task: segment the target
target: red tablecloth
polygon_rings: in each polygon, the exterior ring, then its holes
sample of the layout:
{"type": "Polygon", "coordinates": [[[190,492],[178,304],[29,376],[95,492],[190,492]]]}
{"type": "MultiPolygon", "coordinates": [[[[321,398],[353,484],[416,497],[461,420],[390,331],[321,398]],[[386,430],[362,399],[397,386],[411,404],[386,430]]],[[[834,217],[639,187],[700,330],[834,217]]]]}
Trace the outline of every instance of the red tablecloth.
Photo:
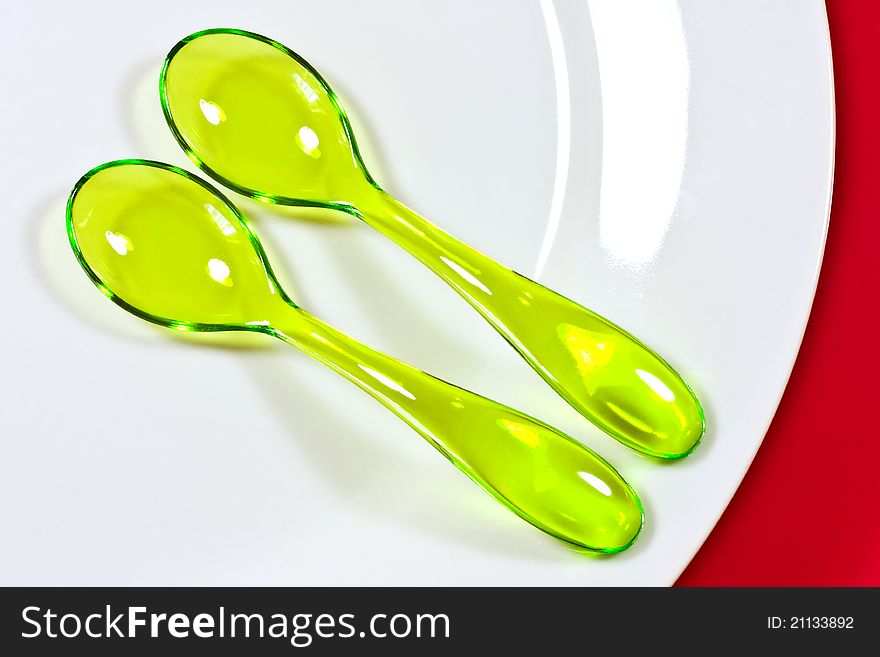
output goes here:
{"type": "Polygon", "coordinates": [[[880,128],[880,3],[875,0],[827,0],[834,66],[837,119],[836,163],[830,229],[815,301],[797,362],[773,423],[744,481],[710,537],[678,581],[679,586],[726,585],[772,586],[827,585],[880,585],[880,320],[880,128]]]}

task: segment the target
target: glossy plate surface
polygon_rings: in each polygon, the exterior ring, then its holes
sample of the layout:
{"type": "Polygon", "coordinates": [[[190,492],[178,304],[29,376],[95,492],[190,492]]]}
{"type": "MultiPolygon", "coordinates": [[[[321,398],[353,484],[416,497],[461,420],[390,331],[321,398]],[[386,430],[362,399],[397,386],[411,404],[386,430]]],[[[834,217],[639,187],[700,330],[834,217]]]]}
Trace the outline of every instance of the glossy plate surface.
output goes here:
{"type": "Polygon", "coordinates": [[[451,2],[417,7],[408,2],[172,3],[113,8],[89,2],[54,8],[51,23],[35,5],[4,44],[5,54],[31,52],[4,80],[22,99],[0,111],[11,133],[4,174],[17,193],[8,199],[9,252],[0,265],[8,288],[3,390],[0,524],[8,537],[0,551],[0,582],[18,584],[670,584],[699,547],[745,472],[783,391],[809,311],[825,235],[833,153],[833,98],[823,3],[808,2],[795,14],[785,2],[451,2]],[[710,428],[701,449],[683,462],[662,466],[636,455],[593,428],[548,388],[470,308],[429,272],[363,224],[290,211],[284,218],[253,202],[240,203],[262,238],[283,284],[299,303],[355,337],[440,376],[541,418],[582,440],[612,462],[640,493],[649,520],[637,545],[606,560],[586,558],[536,531],[496,505],[375,402],[309,359],[255,338],[244,348],[203,340],[203,349],[130,318],[96,293],[69,252],[63,228],[64,196],[77,177],[97,163],[127,155],[159,159],[190,167],[164,125],[155,88],[162,57],[178,38],[207,26],[236,26],[271,35],[304,54],[344,98],[371,173],[402,201],[475,247],[631,329],[670,360],[703,400],[710,428]],[[33,49],[37,37],[53,49],[33,49]]]}

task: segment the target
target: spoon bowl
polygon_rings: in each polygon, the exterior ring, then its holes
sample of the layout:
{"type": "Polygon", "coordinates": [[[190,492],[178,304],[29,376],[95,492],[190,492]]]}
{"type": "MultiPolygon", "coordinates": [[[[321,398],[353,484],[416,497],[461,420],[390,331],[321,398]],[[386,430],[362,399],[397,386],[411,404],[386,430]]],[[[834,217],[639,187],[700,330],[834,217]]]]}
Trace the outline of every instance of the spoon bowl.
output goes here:
{"type": "Polygon", "coordinates": [[[120,160],[93,169],[79,180],[67,203],[68,233],[74,251],[89,275],[108,296],[128,310],[158,324],[185,330],[247,330],[255,327],[271,297],[284,295],[274,278],[262,248],[247,224],[242,222],[231,204],[201,181],[172,166],[144,160],[120,160]]]}
{"type": "Polygon", "coordinates": [[[271,39],[236,30],[206,30],[180,41],[165,60],[161,76],[160,92],[164,114],[179,143],[197,164],[227,186],[247,196],[285,205],[314,205],[346,210],[351,206],[344,200],[360,185],[372,180],[362,162],[348,118],[335,94],[319,73],[292,51],[271,39]]]}

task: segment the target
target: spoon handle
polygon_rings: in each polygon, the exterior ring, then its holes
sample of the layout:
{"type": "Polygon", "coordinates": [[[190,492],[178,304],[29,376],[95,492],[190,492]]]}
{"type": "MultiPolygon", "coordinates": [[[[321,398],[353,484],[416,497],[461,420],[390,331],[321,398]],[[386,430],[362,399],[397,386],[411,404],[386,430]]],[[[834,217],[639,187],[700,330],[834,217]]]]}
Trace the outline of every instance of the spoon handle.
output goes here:
{"type": "Polygon", "coordinates": [[[626,331],[588,309],[507,268],[442,231],[381,190],[372,188],[356,206],[361,218],[420,260],[469,302],[563,398],[590,421],[621,442],[641,452],[658,457],[672,459],[685,456],[697,445],[704,431],[704,416],[699,402],[680,376],[657,354],[626,331]]]}
{"type": "Polygon", "coordinates": [[[588,550],[609,553],[625,549],[633,542],[642,524],[642,509],[636,494],[609,463],[574,439],[516,410],[450,384],[359,343],[298,308],[291,307],[270,324],[273,335],[302,350],[356,384],[405,421],[469,477],[514,512],[543,531],[588,550]]]}

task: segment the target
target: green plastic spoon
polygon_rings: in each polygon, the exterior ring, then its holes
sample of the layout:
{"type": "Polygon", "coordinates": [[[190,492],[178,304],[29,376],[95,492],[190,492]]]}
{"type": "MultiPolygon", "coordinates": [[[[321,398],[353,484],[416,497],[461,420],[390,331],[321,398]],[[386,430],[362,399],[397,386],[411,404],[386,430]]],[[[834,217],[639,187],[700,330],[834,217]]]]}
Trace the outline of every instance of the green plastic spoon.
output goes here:
{"type": "Polygon", "coordinates": [[[563,398],[588,419],[619,441],[644,453],[666,459],[682,458],[694,449],[704,433],[704,416],[699,402],[680,376],[658,355],[627,332],[597,314],[498,263],[432,225],[383,191],[365,168],[341,102],[316,70],[290,49],[263,36],[232,29],[212,29],[193,34],[179,42],[167,56],[161,74],[160,95],[167,122],[189,157],[215,180],[247,196],[271,203],[332,208],[352,214],[375,228],[420,260],[471,304],[563,398]]]}
{"type": "Polygon", "coordinates": [[[127,310],[151,322],[184,331],[254,331],[274,336],[314,357],[359,386],[411,426],[475,482],[517,514],[543,531],[588,550],[611,553],[626,549],[635,540],[644,519],[638,496],[609,463],[574,439],[518,411],[452,385],[365,346],[316,319],[294,304],[279,286],[260,243],[242,215],[222,194],[191,174],[169,165],[143,160],[123,160],[98,166],[78,181],[67,203],[67,228],[72,248],[87,274],[108,297],[127,310]]]}

